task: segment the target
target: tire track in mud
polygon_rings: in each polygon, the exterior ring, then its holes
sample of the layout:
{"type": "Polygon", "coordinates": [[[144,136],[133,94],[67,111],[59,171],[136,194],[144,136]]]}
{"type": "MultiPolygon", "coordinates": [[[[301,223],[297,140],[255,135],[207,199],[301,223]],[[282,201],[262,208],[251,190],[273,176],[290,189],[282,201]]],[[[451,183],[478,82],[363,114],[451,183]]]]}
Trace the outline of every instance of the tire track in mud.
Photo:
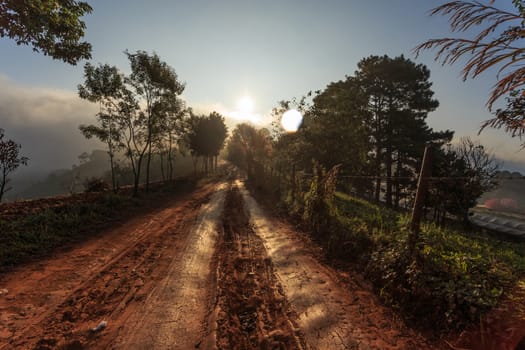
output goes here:
{"type": "Polygon", "coordinates": [[[240,188],[245,205],[245,210],[249,213],[254,230],[262,239],[263,244],[272,260],[278,280],[281,284],[293,310],[297,315],[297,322],[309,349],[400,349],[431,349],[435,348],[422,337],[404,326],[394,314],[380,304],[375,295],[370,291],[362,288],[352,280],[350,285],[342,285],[333,270],[315,259],[304,242],[297,238],[294,231],[285,225],[277,225],[265,215],[261,208],[244,187],[240,180],[235,183],[240,188]]]}
{"type": "Polygon", "coordinates": [[[210,186],[203,189],[182,207],[171,207],[154,216],[148,223],[140,226],[140,232],[134,232],[131,244],[115,254],[109,261],[93,272],[89,278],[75,287],[71,292],[67,293],[55,305],[51,305],[41,314],[31,320],[30,324],[18,332],[6,343],[0,345],[0,349],[35,349],[39,350],[56,349],[65,349],[106,348],[111,340],[115,338],[115,333],[124,319],[147,297],[166,273],[172,259],[172,251],[177,250],[183,236],[194,223],[200,206],[208,201],[216,186],[210,186]],[[102,320],[107,320],[108,324],[107,328],[101,332],[94,332],[90,330],[102,320]]]}
{"type": "Polygon", "coordinates": [[[300,333],[292,322],[295,316],[290,309],[283,292],[274,274],[271,261],[267,254],[261,239],[252,229],[249,223],[249,218],[244,208],[242,197],[237,186],[232,186],[228,191],[222,220],[223,230],[217,254],[219,258],[218,275],[217,313],[216,317],[217,327],[217,348],[238,350],[251,349],[304,349],[304,342],[300,333]]]}
{"type": "Polygon", "coordinates": [[[223,208],[225,193],[225,184],[220,184],[210,199],[198,212],[192,226],[188,228],[189,233],[183,245],[174,256],[163,276],[148,296],[141,308],[136,310],[123,326],[110,348],[115,349],[172,349],[213,348],[214,341],[213,328],[208,326],[208,317],[213,306],[216,286],[214,272],[216,264],[214,254],[218,237],[217,229],[223,208]]]}

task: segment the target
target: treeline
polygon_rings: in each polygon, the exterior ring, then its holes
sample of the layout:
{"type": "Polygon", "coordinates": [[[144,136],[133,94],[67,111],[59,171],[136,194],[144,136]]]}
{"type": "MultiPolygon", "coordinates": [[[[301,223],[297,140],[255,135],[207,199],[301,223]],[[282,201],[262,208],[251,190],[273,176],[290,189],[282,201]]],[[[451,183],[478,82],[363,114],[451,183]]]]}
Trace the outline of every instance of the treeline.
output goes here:
{"type": "Polygon", "coordinates": [[[86,138],[96,137],[106,144],[110,164],[112,189],[116,191],[119,185],[119,180],[116,158],[120,153],[127,158],[127,166],[133,175],[134,195],[138,193],[139,183],[144,182],[147,191],[151,180],[152,159],[158,158],[161,167],[162,177],[167,180],[173,180],[174,172],[174,162],[176,155],[189,153],[194,159],[195,172],[200,159],[205,172],[213,170],[216,165],[216,158],[224,144],[227,134],[223,116],[216,112],[206,115],[196,115],[180,97],[186,85],[180,81],[175,71],[156,54],[150,54],[144,51],[131,53],[126,50],[125,54],[129,60],[131,73],[127,75],[121,72],[117,67],[106,64],[93,65],[89,63],[84,66],[84,83],[78,86],[79,97],[99,104],[100,112],[96,115],[97,123],[89,125],[81,125],[80,129],[86,138]]]}
{"type": "MultiPolygon", "coordinates": [[[[85,152],[78,156],[78,161],[69,168],[55,170],[47,174],[37,175],[31,175],[27,177],[15,177],[13,183],[13,191],[8,192],[5,198],[8,201],[64,195],[111,188],[112,176],[109,164],[107,150],[94,150],[89,153],[85,152]]],[[[116,157],[114,170],[118,189],[133,185],[133,174],[126,157],[122,156],[116,157]]],[[[173,163],[173,177],[188,176],[194,172],[192,157],[177,153],[173,163]]],[[[167,181],[168,177],[165,161],[161,159],[160,154],[154,154],[151,163],[150,178],[152,182],[167,181]]],[[[145,173],[145,163],[141,173],[145,173]]]]}
{"type": "Polygon", "coordinates": [[[331,83],[324,89],[295,100],[281,102],[274,112],[276,122],[271,131],[241,124],[234,130],[227,146],[228,159],[245,171],[252,186],[271,197],[271,205],[290,215],[321,246],[326,258],[358,271],[372,284],[381,300],[401,313],[404,318],[415,326],[436,332],[461,328],[473,322],[479,322],[481,315],[496,305],[506,290],[511,290],[525,269],[522,246],[518,244],[504,244],[489,237],[480,237],[477,232],[444,228],[427,221],[417,230],[411,230],[408,210],[412,207],[425,147],[432,149],[432,175],[429,181],[425,207],[427,218],[440,224],[461,222],[468,225],[468,209],[483,192],[494,186],[496,165],[483,146],[465,137],[452,145],[453,130],[435,131],[427,125],[427,115],[439,106],[432,94],[429,69],[403,57],[371,56],[360,61],[356,72],[343,80],[331,83]],[[302,112],[304,119],[297,132],[287,133],[280,127],[279,118],[292,107],[302,112]]]}
{"type": "MultiPolygon", "coordinates": [[[[198,172],[198,164],[200,160],[204,172],[214,171],[217,165],[217,157],[224,145],[228,132],[223,116],[216,112],[205,115],[196,114],[180,97],[185,87],[174,70],[156,54],[150,54],[144,51],[130,52],[124,51],[130,65],[131,74],[125,74],[115,66],[104,64],[94,65],[88,62],[84,67],[84,83],[78,85],[78,94],[83,99],[98,104],[100,110],[96,115],[96,122],[88,125],[80,125],[80,130],[86,138],[97,138],[105,144],[109,160],[110,176],[110,186],[115,193],[121,185],[133,184],[133,195],[138,194],[140,184],[144,183],[147,192],[152,178],[152,168],[156,163],[160,168],[161,179],[172,181],[175,175],[175,157],[189,154],[193,159],[194,172],[198,172]]],[[[9,175],[21,165],[26,164],[28,159],[19,155],[20,145],[11,140],[3,140],[3,129],[0,129],[0,202],[4,193],[8,190],[9,175]]],[[[65,174],[59,174],[60,179],[55,181],[57,176],[48,179],[60,189],[65,181],[69,183],[69,192],[75,192],[77,172],[73,169],[65,174]]],[[[103,188],[104,184],[98,181],[97,188],[103,188]]]]}
{"type": "Polygon", "coordinates": [[[409,208],[414,198],[417,177],[425,147],[431,144],[433,152],[432,175],[440,178],[431,183],[430,194],[427,198],[427,213],[439,222],[444,222],[448,212],[468,224],[468,210],[482,193],[495,185],[494,177],[497,167],[492,156],[488,154],[483,146],[467,138],[461,139],[459,143],[451,144],[454,132],[450,130],[436,131],[427,125],[427,116],[440,105],[435,98],[428,68],[403,57],[371,56],[361,60],[355,73],[338,82],[332,82],[323,90],[289,101],[281,101],[273,113],[276,121],[271,131],[265,129],[257,130],[248,125],[241,125],[236,128],[228,145],[229,159],[245,170],[253,181],[269,190],[274,190],[292,206],[303,206],[293,192],[312,176],[312,160],[326,170],[339,165],[339,188],[396,209],[409,208]],[[282,114],[291,108],[295,108],[303,114],[303,123],[295,134],[285,132],[278,121],[282,114]]]}

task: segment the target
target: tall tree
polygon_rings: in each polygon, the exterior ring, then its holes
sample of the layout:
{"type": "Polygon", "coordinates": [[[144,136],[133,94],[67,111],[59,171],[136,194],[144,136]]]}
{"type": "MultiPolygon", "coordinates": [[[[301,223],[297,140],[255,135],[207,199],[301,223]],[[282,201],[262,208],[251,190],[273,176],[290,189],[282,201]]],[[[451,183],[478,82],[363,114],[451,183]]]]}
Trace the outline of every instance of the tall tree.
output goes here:
{"type": "MultiPolygon", "coordinates": [[[[147,155],[146,162],[146,190],[149,189],[150,168],[152,153],[153,141],[155,137],[155,133],[162,129],[159,127],[166,108],[177,108],[177,105],[172,103],[166,103],[167,100],[175,98],[182,93],[185,87],[184,83],[180,82],[176,73],[167,63],[163,62],[157,54],[149,54],[144,51],[138,51],[134,53],[125,52],[130,62],[131,68],[131,74],[126,78],[126,82],[131,86],[136,104],[141,109],[139,114],[144,125],[144,147],[140,153],[140,163],[141,163],[143,155],[147,155]]],[[[177,110],[173,110],[172,113],[177,113],[177,110]]],[[[138,166],[140,172],[140,164],[138,166]]]]}
{"type": "Polygon", "coordinates": [[[4,139],[5,135],[4,130],[0,128],[0,202],[7,191],[11,189],[6,186],[10,182],[9,175],[17,169],[21,165],[27,165],[28,158],[20,155],[21,145],[12,140],[8,139],[4,139]]]}
{"type": "MultiPolygon", "coordinates": [[[[345,80],[329,84],[325,89],[314,97],[312,107],[305,113],[303,129],[299,132],[307,139],[310,146],[310,156],[318,161],[324,168],[329,169],[342,163],[342,170],[352,174],[361,174],[366,169],[367,157],[370,147],[366,123],[368,112],[365,108],[366,104],[366,97],[362,92],[356,79],[348,78],[345,80]]],[[[307,167],[311,168],[311,158],[307,167]]]]}
{"type": "Polygon", "coordinates": [[[78,85],[79,96],[82,98],[92,102],[99,103],[100,110],[97,116],[98,124],[82,125],[79,127],[83,135],[87,138],[95,137],[106,144],[109,157],[112,181],[112,188],[115,193],[117,189],[117,181],[115,171],[115,156],[117,151],[122,148],[122,127],[120,105],[124,92],[123,75],[116,67],[105,64],[95,67],[88,62],[84,67],[84,73],[85,81],[83,85],[78,85]]]}
{"type": "Polygon", "coordinates": [[[228,132],[225,122],[224,117],[218,113],[214,111],[209,115],[207,119],[210,148],[209,147],[208,157],[210,157],[211,162],[215,172],[216,171],[217,165],[217,161],[219,153],[223,149],[228,132]]]}
{"type": "Polygon", "coordinates": [[[525,58],[522,40],[525,30],[525,0],[513,0],[514,11],[510,12],[493,6],[494,0],[487,4],[477,1],[451,1],[434,8],[430,14],[435,15],[442,15],[448,17],[451,31],[473,33],[472,36],[460,38],[446,38],[431,39],[414,48],[417,55],[423,50],[438,49],[434,59],[445,64],[454,64],[466,57],[463,69],[463,79],[474,78],[491,68],[498,68],[498,81],[494,86],[487,104],[490,111],[498,99],[506,96],[508,104],[505,108],[498,109],[494,112],[495,117],[483,123],[480,131],[487,127],[504,128],[512,137],[517,136],[521,138],[525,133],[525,90],[523,86],[525,82],[525,67],[523,63],[525,58]]]}
{"type": "Polygon", "coordinates": [[[380,200],[381,186],[381,179],[383,175],[383,170],[386,178],[386,187],[385,200],[387,205],[392,205],[393,195],[393,176],[395,155],[397,155],[397,168],[399,169],[403,166],[404,160],[401,152],[408,135],[416,136],[421,140],[417,144],[424,147],[425,143],[431,141],[433,137],[431,130],[427,127],[425,122],[428,112],[435,110],[439,102],[433,98],[432,84],[429,80],[430,72],[424,65],[417,64],[401,56],[394,58],[386,56],[370,56],[360,61],[354,77],[367,99],[367,113],[364,117],[369,118],[367,122],[374,150],[376,183],[375,194],[376,201],[380,200]],[[414,130],[416,126],[418,130],[414,130]]]}
{"type": "Polygon", "coordinates": [[[257,182],[264,174],[265,163],[270,159],[270,154],[272,150],[272,144],[269,131],[266,129],[257,129],[251,125],[245,123],[241,123],[236,126],[228,143],[227,149],[228,159],[239,167],[247,172],[249,178],[257,182]]]}
{"type": "Polygon", "coordinates": [[[60,59],[70,64],[76,64],[79,60],[91,58],[91,44],[80,41],[84,35],[85,24],[80,18],[93,10],[87,2],[71,0],[40,0],[36,1],[26,0],[0,0],[0,37],[7,37],[15,40],[18,45],[31,45],[34,51],[40,51],[56,59],[60,59]]]}
{"type": "Polygon", "coordinates": [[[206,116],[202,115],[200,116],[194,115],[190,118],[187,143],[194,159],[194,165],[196,170],[197,161],[200,157],[203,161],[204,171],[207,173],[209,169],[213,170],[214,159],[216,159],[220,151],[224,146],[227,135],[227,128],[225,124],[224,119],[218,112],[213,112],[206,116]]]}
{"type": "Polygon", "coordinates": [[[138,195],[138,189],[144,167],[146,172],[146,190],[148,190],[151,161],[154,143],[164,139],[167,134],[175,135],[183,132],[182,128],[177,129],[175,123],[168,123],[167,119],[180,119],[183,104],[179,97],[184,89],[184,84],[179,81],[175,71],[155,54],[151,55],[141,50],[136,53],[125,52],[131,64],[131,74],[127,76],[122,75],[117,68],[102,64],[97,67],[87,64],[85,68],[85,85],[79,85],[79,95],[83,98],[100,104],[101,111],[97,116],[99,124],[80,127],[86,137],[97,137],[107,143],[113,170],[113,156],[117,150],[123,150],[128,158],[133,172],[134,195],[138,195]]]}
{"type": "Polygon", "coordinates": [[[159,118],[157,125],[158,130],[154,131],[155,139],[155,143],[158,150],[161,162],[161,171],[164,175],[164,156],[166,156],[166,173],[165,177],[169,180],[173,180],[175,151],[179,150],[184,136],[187,131],[187,125],[186,120],[188,116],[188,110],[185,106],[184,102],[175,95],[167,95],[157,107],[157,111],[159,118]]]}

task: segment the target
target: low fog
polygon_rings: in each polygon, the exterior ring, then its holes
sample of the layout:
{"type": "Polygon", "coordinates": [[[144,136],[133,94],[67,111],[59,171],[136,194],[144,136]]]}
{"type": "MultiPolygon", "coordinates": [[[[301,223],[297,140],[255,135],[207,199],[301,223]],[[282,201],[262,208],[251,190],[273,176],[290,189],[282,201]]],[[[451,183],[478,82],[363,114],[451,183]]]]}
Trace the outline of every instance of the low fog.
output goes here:
{"type": "Polygon", "coordinates": [[[81,100],[74,92],[44,88],[30,88],[18,85],[7,77],[0,75],[0,128],[5,129],[6,137],[13,140],[22,145],[22,155],[29,157],[29,165],[18,171],[14,176],[23,176],[29,174],[44,174],[52,170],[63,168],[70,168],[72,164],[77,163],[79,154],[97,148],[103,148],[102,144],[95,140],[86,140],[81,134],[78,128],[79,124],[92,123],[97,112],[97,105],[81,100]]]}

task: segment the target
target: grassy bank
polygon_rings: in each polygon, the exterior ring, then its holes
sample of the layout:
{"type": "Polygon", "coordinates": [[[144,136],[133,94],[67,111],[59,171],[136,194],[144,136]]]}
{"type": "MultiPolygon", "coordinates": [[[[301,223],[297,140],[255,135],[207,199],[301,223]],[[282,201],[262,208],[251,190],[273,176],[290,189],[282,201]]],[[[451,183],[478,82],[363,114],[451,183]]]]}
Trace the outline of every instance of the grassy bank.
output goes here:
{"type": "MultiPolygon", "coordinates": [[[[48,254],[58,248],[68,244],[85,240],[95,235],[100,234],[102,230],[109,227],[117,222],[145,212],[159,206],[174,195],[190,191],[195,186],[195,182],[186,180],[180,180],[173,183],[157,184],[147,193],[143,193],[135,199],[128,194],[101,193],[97,196],[90,195],[88,200],[82,201],[76,196],[70,200],[63,198],[60,204],[38,210],[32,209],[26,213],[14,216],[0,216],[0,271],[48,254]]],[[[31,202],[26,205],[31,206],[31,202]]]]}
{"type": "Polygon", "coordinates": [[[480,315],[495,306],[503,295],[511,290],[521,276],[525,275],[525,248],[523,243],[514,243],[504,242],[481,235],[436,227],[430,224],[423,225],[417,251],[411,256],[407,250],[408,216],[341,193],[336,193],[334,202],[337,209],[331,219],[331,231],[321,240],[327,246],[329,255],[354,262],[364,269],[366,277],[372,281],[379,295],[384,302],[399,310],[410,320],[417,324],[444,329],[462,328],[465,324],[479,320],[480,315]]]}
{"type": "Polygon", "coordinates": [[[346,266],[364,275],[373,285],[377,293],[384,303],[399,311],[411,325],[439,333],[449,330],[460,329],[471,323],[478,323],[481,316],[500,302],[504,296],[512,290],[519,280],[525,278],[525,243],[504,242],[494,237],[458,230],[441,228],[431,224],[423,224],[416,250],[411,254],[408,247],[408,215],[340,192],[335,192],[335,176],[328,173],[319,172],[313,178],[292,190],[293,186],[286,184],[278,186],[270,181],[258,187],[251,185],[254,191],[271,203],[272,208],[278,207],[288,215],[301,222],[303,226],[323,248],[326,258],[341,266],[346,266]],[[277,192],[273,188],[280,188],[281,192],[271,199],[269,194],[277,192]]]}

